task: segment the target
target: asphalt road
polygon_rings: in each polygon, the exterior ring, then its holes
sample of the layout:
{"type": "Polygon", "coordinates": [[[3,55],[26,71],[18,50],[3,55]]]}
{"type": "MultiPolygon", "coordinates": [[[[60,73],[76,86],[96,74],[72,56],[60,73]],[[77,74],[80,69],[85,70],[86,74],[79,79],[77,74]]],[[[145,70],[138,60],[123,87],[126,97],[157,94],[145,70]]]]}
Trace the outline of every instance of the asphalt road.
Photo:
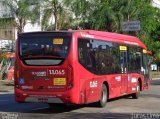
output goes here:
{"type": "Polygon", "coordinates": [[[5,93],[5,92],[0,94],[0,119],[29,119],[27,118],[34,119],[71,119],[69,118],[76,119],[82,119],[80,118],[87,119],[104,119],[108,118],[111,119],[115,118],[122,119],[127,119],[131,118],[134,119],[139,119],[139,118],[143,119],[147,118],[148,119],[154,119],[152,118],[160,119],[160,80],[155,80],[151,82],[151,88],[152,89],[141,92],[141,95],[139,99],[132,99],[131,97],[127,96],[110,100],[107,104],[105,108],[101,108],[95,107],[92,104],[88,105],[82,105],[76,106],[72,105],[59,107],[51,108],[49,108],[47,104],[35,103],[31,103],[19,104],[14,101],[14,97],[13,93],[5,93]]]}

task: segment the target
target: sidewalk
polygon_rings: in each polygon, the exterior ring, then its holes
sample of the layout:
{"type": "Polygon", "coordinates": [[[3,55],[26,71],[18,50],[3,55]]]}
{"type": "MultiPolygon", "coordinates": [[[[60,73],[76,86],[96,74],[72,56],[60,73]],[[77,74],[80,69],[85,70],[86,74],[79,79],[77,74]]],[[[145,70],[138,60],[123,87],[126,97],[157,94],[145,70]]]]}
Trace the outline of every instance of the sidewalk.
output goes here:
{"type": "Polygon", "coordinates": [[[151,79],[154,80],[160,79],[160,71],[151,71],[150,74],[151,79]]]}
{"type": "Polygon", "coordinates": [[[151,78],[151,80],[160,80],[160,78],[151,78]]]}
{"type": "Polygon", "coordinates": [[[14,81],[4,80],[0,80],[0,94],[4,93],[8,93],[13,92],[14,86],[14,81]]]}

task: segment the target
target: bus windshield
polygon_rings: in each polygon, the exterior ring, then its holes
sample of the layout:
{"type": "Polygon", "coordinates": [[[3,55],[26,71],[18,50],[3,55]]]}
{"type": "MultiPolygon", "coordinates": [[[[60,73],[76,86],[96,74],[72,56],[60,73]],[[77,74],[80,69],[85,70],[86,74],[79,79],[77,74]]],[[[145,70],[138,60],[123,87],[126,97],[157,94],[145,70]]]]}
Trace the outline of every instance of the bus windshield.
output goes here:
{"type": "Polygon", "coordinates": [[[67,37],[56,36],[56,37],[52,35],[47,36],[47,35],[42,36],[44,35],[37,36],[39,35],[33,36],[25,35],[19,37],[19,51],[20,59],[27,65],[58,65],[62,64],[65,59],[67,56],[69,51],[71,39],[71,37],[67,37]]]}

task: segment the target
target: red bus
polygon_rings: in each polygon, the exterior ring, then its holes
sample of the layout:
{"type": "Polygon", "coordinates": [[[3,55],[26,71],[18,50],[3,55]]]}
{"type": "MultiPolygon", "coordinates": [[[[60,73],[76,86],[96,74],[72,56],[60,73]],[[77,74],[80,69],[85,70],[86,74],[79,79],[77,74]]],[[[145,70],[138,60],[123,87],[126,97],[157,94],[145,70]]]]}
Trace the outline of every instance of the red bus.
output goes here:
{"type": "Polygon", "coordinates": [[[94,102],[101,107],[105,106],[108,99],[109,99],[129,94],[131,94],[133,98],[138,98],[140,92],[149,87],[148,62],[146,55],[147,55],[147,49],[145,45],[136,37],[113,33],[99,31],[89,30],[81,30],[79,31],[63,31],[45,32],[41,32],[23,33],[19,35],[17,42],[16,48],[15,71],[15,98],[17,102],[41,102],[51,104],[58,103],[85,104],[94,102]]]}

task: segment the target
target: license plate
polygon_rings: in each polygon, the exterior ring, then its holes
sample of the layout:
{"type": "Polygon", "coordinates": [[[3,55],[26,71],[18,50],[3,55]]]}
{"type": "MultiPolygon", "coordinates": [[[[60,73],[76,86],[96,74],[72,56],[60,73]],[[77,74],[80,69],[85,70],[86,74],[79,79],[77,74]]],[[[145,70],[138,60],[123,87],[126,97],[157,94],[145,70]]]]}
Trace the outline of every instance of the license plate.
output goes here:
{"type": "Polygon", "coordinates": [[[54,78],[53,80],[53,84],[56,85],[66,85],[66,78],[54,78]]]}

